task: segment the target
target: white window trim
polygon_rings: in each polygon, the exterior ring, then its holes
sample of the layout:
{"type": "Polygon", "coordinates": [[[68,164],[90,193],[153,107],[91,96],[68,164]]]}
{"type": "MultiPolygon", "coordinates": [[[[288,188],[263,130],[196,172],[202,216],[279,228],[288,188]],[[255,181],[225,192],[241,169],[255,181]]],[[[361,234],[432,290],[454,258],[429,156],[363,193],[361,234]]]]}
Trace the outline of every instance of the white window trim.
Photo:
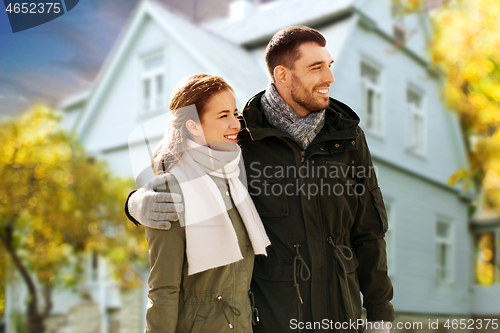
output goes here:
{"type": "Polygon", "coordinates": [[[373,61],[364,56],[362,56],[359,62],[359,76],[361,84],[361,111],[363,129],[368,133],[379,137],[383,136],[383,98],[383,74],[382,67],[373,61]],[[376,106],[376,110],[374,110],[374,116],[372,120],[376,122],[375,127],[368,127],[367,124],[368,120],[366,92],[370,88],[374,93],[377,99],[376,106]],[[376,85],[366,78],[362,76],[361,67],[363,63],[377,70],[379,74],[379,81],[376,85]]]}
{"type": "MultiPolygon", "coordinates": [[[[454,282],[455,261],[454,230],[454,225],[451,219],[443,216],[437,216],[435,220],[434,227],[435,242],[434,251],[434,267],[435,280],[438,285],[452,285],[454,282]],[[438,270],[443,269],[438,264],[436,260],[437,258],[437,246],[440,244],[444,244],[448,245],[449,249],[449,269],[448,267],[449,275],[443,280],[438,277],[438,270]],[[437,235],[437,226],[438,222],[446,223],[449,227],[449,238],[444,238],[437,235]]],[[[443,268],[446,270],[446,267],[443,268]]]]}
{"type": "Polygon", "coordinates": [[[408,122],[407,131],[408,135],[407,140],[407,150],[415,154],[422,156],[426,156],[427,150],[427,135],[425,97],[424,93],[419,89],[412,85],[408,85],[405,94],[405,100],[408,117],[408,122]],[[417,149],[417,139],[414,132],[414,121],[415,117],[421,118],[422,124],[422,130],[421,134],[422,144],[422,150],[417,149]],[[410,91],[417,95],[421,97],[421,105],[420,109],[416,108],[414,105],[409,103],[408,98],[408,92],[410,91]]]}
{"type": "MultiPolygon", "coordinates": [[[[167,49],[168,44],[164,40],[147,47],[136,53],[136,83],[135,85],[138,98],[137,99],[137,104],[138,116],[146,116],[148,117],[155,114],[163,112],[168,108],[168,92],[170,88],[170,82],[167,69],[169,65],[167,49]],[[150,89],[154,90],[154,77],[159,74],[163,75],[163,91],[161,107],[157,108],[152,108],[149,110],[145,110],[144,107],[143,88],[144,90],[143,80],[149,77],[151,78],[151,85],[150,89]],[[163,66],[155,70],[151,70],[146,73],[143,72],[143,65],[146,58],[159,54],[159,53],[163,53],[163,66]]],[[[154,96],[150,99],[154,102],[154,96]]]]}

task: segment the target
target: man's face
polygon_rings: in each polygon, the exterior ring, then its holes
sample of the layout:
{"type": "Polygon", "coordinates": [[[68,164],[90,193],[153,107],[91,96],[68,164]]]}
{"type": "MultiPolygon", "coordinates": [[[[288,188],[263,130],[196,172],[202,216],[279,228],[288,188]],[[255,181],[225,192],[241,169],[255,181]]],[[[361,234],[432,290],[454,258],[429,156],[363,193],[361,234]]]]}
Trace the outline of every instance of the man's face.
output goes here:
{"type": "Polygon", "coordinates": [[[331,67],[333,60],[326,47],[322,47],[312,41],[301,45],[299,49],[301,56],[295,63],[295,67],[291,72],[291,95],[292,103],[297,105],[290,105],[300,116],[304,116],[311,112],[316,112],[325,109],[329,104],[329,87],[335,80],[331,71],[331,67]]]}

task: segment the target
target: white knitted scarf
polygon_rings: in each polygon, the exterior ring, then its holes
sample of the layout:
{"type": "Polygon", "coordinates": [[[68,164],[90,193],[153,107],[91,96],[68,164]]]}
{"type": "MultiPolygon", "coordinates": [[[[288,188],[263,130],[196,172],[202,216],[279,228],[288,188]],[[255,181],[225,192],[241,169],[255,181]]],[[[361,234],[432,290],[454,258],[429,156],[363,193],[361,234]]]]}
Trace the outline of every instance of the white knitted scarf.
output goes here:
{"type": "Polygon", "coordinates": [[[221,178],[228,179],[231,195],[248,233],[255,254],[267,255],[266,248],[270,243],[261,220],[245,186],[239,178],[240,174],[240,167],[244,171],[240,147],[236,145],[236,151],[217,151],[188,140],[187,144],[188,148],[181,159],[170,171],[179,182],[184,199],[186,238],[186,250],[188,265],[188,274],[190,275],[213,268],[223,266],[241,260],[243,257],[240,250],[236,233],[228,214],[221,194],[217,186],[208,174],[221,178]]]}

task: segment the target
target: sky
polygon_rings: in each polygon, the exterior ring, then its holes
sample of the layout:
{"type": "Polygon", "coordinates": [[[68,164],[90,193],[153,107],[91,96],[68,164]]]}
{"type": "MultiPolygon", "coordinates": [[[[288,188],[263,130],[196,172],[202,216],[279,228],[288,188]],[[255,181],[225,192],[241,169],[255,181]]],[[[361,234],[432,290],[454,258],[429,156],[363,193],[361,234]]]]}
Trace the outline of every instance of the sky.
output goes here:
{"type": "MultiPolygon", "coordinates": [[[[0,119],[16,116],[27,110],[33,103],[43,102],[55,107],[63,100],[81,91],[88,89],[96,77],[125,25],[130,20],[132,12],[138,6],[139,0],[80,0],[74,9],[54,20],[33,28],[15,33],[12,32],[3,1],[0,5],[0,119]]],[[[194,11],[198,20],[207,20],[227,13],[227,0],[156,0],[189,17],[194,17],[194,11]]]]}

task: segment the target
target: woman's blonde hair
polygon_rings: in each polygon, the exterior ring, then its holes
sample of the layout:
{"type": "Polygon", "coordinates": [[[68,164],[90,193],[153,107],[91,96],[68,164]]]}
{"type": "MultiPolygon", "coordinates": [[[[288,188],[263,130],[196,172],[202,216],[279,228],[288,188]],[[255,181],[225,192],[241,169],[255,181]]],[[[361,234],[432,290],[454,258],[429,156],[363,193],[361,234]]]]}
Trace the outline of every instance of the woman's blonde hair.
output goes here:
{"type": "Polygon", "coordinates": [[[155,175],[168,171],[181,159],[183,154],[186,149],[185,144],[189,134],[185,124],[189,120],[200,122],[206,110],[206,105],[211,97],[223,91],[228,90],[234,92],[233,88],[223,79],[219,76],[207,74],[197,74],[188,77],[180,81],[175,87],[171,97],[169,107],[171,114],[170,120],[162,140],[155,150],[152,157],[152,168],[155,175]],[[192,107],[195,107],[195,113],[192,107]]]}

